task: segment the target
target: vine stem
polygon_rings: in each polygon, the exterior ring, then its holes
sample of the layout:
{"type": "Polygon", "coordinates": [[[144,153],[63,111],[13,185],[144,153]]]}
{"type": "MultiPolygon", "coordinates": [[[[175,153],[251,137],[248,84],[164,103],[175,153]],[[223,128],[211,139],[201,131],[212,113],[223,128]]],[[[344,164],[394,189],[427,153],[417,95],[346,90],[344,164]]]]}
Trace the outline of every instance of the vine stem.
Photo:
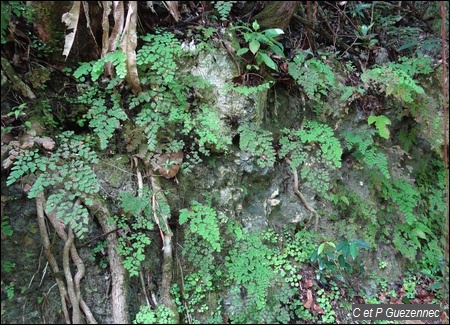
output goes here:
{"type": "MultiPolygon", "coordinates": [[[[300,199],[308,211],[312,212],[314,214],[315,218],[315,223],[314,230],[317,231],[318,227],[319,217],[320,217],[316,210],[310,206],[303,194],[300,191],[298,187],[299,182],[298,181],[298,174],[296,168],[292,168],[294,179],[294,191],[296,194],[300,199]]],[[[286,163],[287,161],[290,166],[292,162],[290,159],[286,158],[286,163]]]]}

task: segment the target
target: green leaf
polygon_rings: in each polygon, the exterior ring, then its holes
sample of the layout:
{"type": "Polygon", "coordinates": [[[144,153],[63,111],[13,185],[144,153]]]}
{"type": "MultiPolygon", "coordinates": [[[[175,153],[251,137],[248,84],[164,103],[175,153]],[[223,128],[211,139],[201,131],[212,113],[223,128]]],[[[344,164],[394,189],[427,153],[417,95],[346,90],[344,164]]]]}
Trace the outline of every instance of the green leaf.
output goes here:
{"type": "Polygon", "coordinates": [[[350,252],[350,253],[353,259],[357,259],[356,258],[358,254],[358,249],[355,243],[356,242],[352,242],[349,244],[350,252]]]}
{"type": "Polygon", "coordinates": [[[365,240],[361,239],[356,239],[354,242],[356,246],[363,248],[368,249],[370,248],[370,244],[368,244],[365,240]]]}
{"type": "Polygon", "coordinates": [[[243,48],[239,49],[236,53],[237,55],[241,56],[249,51],[249,48],[243,48]]]}
{"type": "Polygon", "coordinates": [[[320,244],[320,245],[317,251],[317,255],[320,255],[323,251],[325,247],[325,244],[327,243],[324,243],[320,244]]]}
{"type": "Polygon", "coordinates": [[[276,37],[282,34],[284,34],[284,31],[282,29],[278,28],[274,28],[272,29],[266,29],[264,32],[267,37],[272,38],[276,37]]]}
{"type": "Polygon", "coordinates": [[[340,197],[343,202],[348,206],[349,205],[349,201],[347,197],[346,196],[342,196],[340,197]]]}
{"type": "Polygon", "coordinates": [[[319,260],[319,264],[318,262],[319,266],[319,269],[322,270],[325,268],[326,264],[326,260],[322,258],[320,259],[319,260]]]}
{"type": "MultiPolygon", "coordinates": [[[[343,252],[347,249],[348,251],[348,240],[345,238],[335,247],[335,251],[338,252],[340,250],[344,251],[343,252]]],[[[344,255],[346,255],[345,253],[344,255]]]]}
{"type": "Polygon", "coordinates": [[[336,248],[336,244],[333,242],[327,242],[328,245],[334,248],[336,248]]]}
{"type": "Polygon", "coordinates": [[[317,261],[318,255],[318,250],[315,250],[310,259],[312,263],[315,263],[317,261]]]}
{"type": "Polygon", "coordinates": [[[346,264],[345,257],[342,255],[341,254],[338,258],[339,265],[343,268],[345,268],[346,264]]]}
{"type": "Polygon", "coordinates": [[[368,119],[368,124],[370,125],[374,123],[375,121],[375,125],[381,137],[388,139],[390,134],[389,130],[386,126],[391,124],[391,123],[390,119],[383,115],[375,116],[371,115],[368,119]]]}
{"type": "Polygon", "coordinates": [[[443,283],[441,282],[438,282],[434,283],[429,286],[428,287],[429,290],[433,290],[440,289],[443,287],[443,283]]]}
{"type": "Polygon", "coordinates": [[[275,63],[267,54],[260,51],[257,54],[257,60],[261,60],[270,68],[276,71],[278,71],[277,66],[275,63]]]}
{"type": "Polygon", "coordinates": [[[255,20],[252,25],[252,27],[254,31],[258,31],[260,27],[257,21],[255,20]]]}
{"type": "Polygon", "coordinates": [[[249,43],[249,48],[252,53],[255,54],[257,53],[260,47],[260,42],[255,39],[253,40],[249,43]]]}

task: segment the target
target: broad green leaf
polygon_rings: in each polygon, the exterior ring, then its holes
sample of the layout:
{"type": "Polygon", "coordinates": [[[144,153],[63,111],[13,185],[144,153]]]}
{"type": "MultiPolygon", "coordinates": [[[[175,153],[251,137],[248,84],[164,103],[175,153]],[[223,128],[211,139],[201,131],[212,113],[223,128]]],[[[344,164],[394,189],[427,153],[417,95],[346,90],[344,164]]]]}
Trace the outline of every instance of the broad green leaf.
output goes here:
{"type": "Polygon", "coordinates": [[[275,42],[277,43],[270,47],[270,51],[271,50],[277,55],[281,57],[285,57],[283,48],[284,49],[281,43],[275,42]]]}
{"type": "Polygon", "coordinates": [[[340,250],[344,250],[347,245],[348,247],[348,241],[345,237],[335,248],[335,250],[336,252],[340,250]]]}
{"type": "Polygon", "coordinates": [[[320,255],[323,251],[325,247],[325,244],[327,243],[324,243],[320,244],[320,245],[317,251],[317,255],[320,255]]]}
{"type": "Polygon", "coordinates": [[[319,253],[318,255],[318,250],[315,250],[310,259],[312,263],[315,263],[317,260],[319,253]]]}
{"type": "Polygon", "coordinates": [[[320,259],[319,260],[319,264],[318,262],[319,266],[319,269],[322,270],[325,268],[326,264],[326,260],[322,258],[320,259]]]}
{"type": "Polygon", "coordinates": [[[345,268],[346,261],[345,260],[344,256],[342,255],[341,254],[338,258],[339,265],[343,268],[345,268]]]}
{"type": "Polygon", "coordinates": [[[347,197],[345,196],[341,196],[341,200],[348,206],[349,205],[349,201],[347,197]]]}
{"type": "Polygon", "coordinates": [[[237,55],[241,56],[249,51],[249,48],[243,48],[239,49],[236,53],[237,55]]]}
{"type": "Polygon", "coordinates": [[[255,39],[253,40],[249,43],[249,45],[250,51],[254,54],[256,54],[258,51],[260,47],[260,42],[255,39]]]}
{"type": "Polygon", "coordinates": [[[349,244],[350,254],[354,260],[355,258],[356,260],[356,258],[358,254],[358,249],[355,243],[356,242],[352,242],[349,244]]]}
{"type": "Polygon", "coordinates": [[[284,31],[282,29],[278,28],[275,28],[271,29],[266,29],[264,32],[267,37],[273,38],[278,36],[284,34],[284,31]]]}
{"type": "Polygon", "coordinates": [[[257,60],[259,59],[263,61],[268,67],[276,71],[278,71],[277,66],[273,60],[265,53],[262,53],[260,50],[257,55],[257,60]]]}
{"type": "Polygon", "coordinates": [[[428,287],[429,290],[433,290],[440,289],[443,287],[443,283],[441,282],[437,282],[432,284],[428,287]]]}
{"type": "Polygon", "coordinates": [[[357,246],[363,248],[368,249],[370,248],[370,244],[368,244],[365,240],[361,239],[356,239],[354,242],[357,246]]]}

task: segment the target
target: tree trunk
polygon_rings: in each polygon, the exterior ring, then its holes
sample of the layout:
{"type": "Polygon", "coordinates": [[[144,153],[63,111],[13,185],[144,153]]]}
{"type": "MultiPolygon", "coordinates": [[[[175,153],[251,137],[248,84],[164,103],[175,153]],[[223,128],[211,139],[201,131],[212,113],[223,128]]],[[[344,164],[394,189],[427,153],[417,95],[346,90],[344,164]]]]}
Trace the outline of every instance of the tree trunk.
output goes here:
{"type": "Polygon", "coordinates": [[[289,25],[291,18],[296,11],[298,6],[298,1],[268,1],[265,6],[263,10],[253,17],[252,21],[256,20],[260,26],[262,30],[269,28],[279,28],[284,29],[289,25]]]}

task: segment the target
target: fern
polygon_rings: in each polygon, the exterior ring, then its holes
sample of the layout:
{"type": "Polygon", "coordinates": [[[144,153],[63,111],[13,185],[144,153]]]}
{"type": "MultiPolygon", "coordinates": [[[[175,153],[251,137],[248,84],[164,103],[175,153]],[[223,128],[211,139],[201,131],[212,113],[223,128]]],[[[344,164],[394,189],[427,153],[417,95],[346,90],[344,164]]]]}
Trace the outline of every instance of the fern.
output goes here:
{"type": "MultiPolygon", "coordinates": [[[[133,221],[131,225],[132,232],[125,231],[123,236],[119,240],[118,251],[124,258],[124,266],[129,272],[131,277],[138,275],[142,262],[146,259],[145,250],[150,244],[151,240],[148,235],[148,231],[153,229],[155,224],[154,219],[155,215],[151,204],[153,192],[146,186],[142,190],[142,196],[137,196],[127,191],[120,192],[120,198],[122,207],[127,216],[123,215],[115,217],[117,225],[124,230],[129,230],[128,222],[131,216],[133,221]]],[[[159,209],[164,205],[164,209],[166,208],[163,202],[161,201],[156,212],[158,219],[160,214],[159,209]]],[[[160,225],[165,224],[160,219],[160,225]]]]}
{"type": "Polygon", "coordinates": [[[277,316],[280,317],[283,311],[278,301],[273,301],[269,299],[270,289],[275,287],[280,288],[277,283],[278,279],[277,275],[271,267],[271,258],[274,253],[270,248],[263,244],[259,234],[249,234],[237,242],[237,245],[230,250],[229,255],[225,257],[225,265],[227,268],[227,283],[231,284],[231,288],[230,292],[234,298],[234,304],[236,307],[234,322],[239,324],[258,323],[261,313],[264,313],[268,323],[276,323],[277,316]]]}
{"type": "Polygon", "coordinates": [[[215,9],[218,13],[221,21],[226,21],[228,15],[231,10],[232,6],[238,1],[212,1],[213,4],[215,9]]]}
{"type": "Polygon", "coordinates": [[[191,235],[198,235],[204,240],[210,244],[211,248],[215,251],[220,252],[222,248],[220,241],[219,224],[216,211],[211,208],[210,206],[204,205],[194,200],[191,203],[190,209],[184,209],[180,210],[180,215],[179,220],[180,226],[189,221],[189,231],[191,235]]]}
{"type": "MultiPolygon", "coordinates": [[[[15,161],[12,171],[7,180],[7,185],[10,185],[18,180],[26,174],[34,174],[36,178],[28,194],[28,198],[35,198],[39,192],[46,190],[52,191],[48,197],[45,208],[47,213],[54,212],[57,217],[63,220],[65,225],[71,225],[78,237],[82,238],[87,229],[88,218],[89,214],[85,206],[81,205],[76,205],[73,203],[77,198],[81,197],[85,198],[89,195],[98,192],[99,186],[96,176],[91,167],[98,162],[97,156],[84,142],[81,137],[74,136],[72,132],[67,131],[61,134],[58,139],[60,144],[57,149],[53,154],[47,153],[41,155],[38,149],[23,151],[15,161]]],[[[88,197],[85,203],[92,204],[88,197]]]]}
{"type": "Polygon", "coordinates": [[[391,122],[385,115],[373,116],[373,115],[368,118],[368,124],[370,125],[374,123],[381,137],[388,139],[390,135],[390,132],[387,126],[391,124],[391,122]]]}
{"type": "Polygon", "coordinates": [[[361,80],[365,83],[365,88],[367,89],[376,85],[378,86],[380,92],[385,92],[387,96],[392,95],[396,98],[404,102],[409,103],[413,102],[416,94],[424,94],[423,88],[416,84],[416,83],[409,74],[395,65],[387,65],[389,66],[384,66],[366,70],[361,76],[361,80]]]}
{"type": "Polygon", "coordinates": [[[369,168],[374,168],[380,171],[386,179],[390,179],[391,177],[386,156],[377,148],[376,148],[372,138],[374,132],[360,132],[348,131],[343,133],[346,144],[347,149],[352,150],[354,157],[358,159],[361,163],[366,164],[369,168]]]}
{"type": "Polygon", "coordinates": [[[314,100],[322,102],[321,97],[327,95],[329,91],[335,88],[335,76],[333,71],[330,67],[319,60],[314,58],[307,60],[305,54],[298,52],[293,59],[293,61],[288,63],[289,69],[289,73],[294,79],[298,85],[302,87],[304,91],[310,100],[314,100]]]}
{"type": "Polygon", "coordinates": [[[175,59],[182,54],[182,49],[180,43],[175,37],[173,33],[159,29],[158,29],[155,34],[148,34],[141,39],[147,43],[137,52],[136,62],[139,68],[147,77],[144,77],[141,81],[142,83],[151,82],[155,82],[154,85],[163,84],[167,84],[175,80],[175,78],[177,71],[177,67],[175,59]]]}
{"type": "Polygon", "coordinates": [[[291,161],[290,165],[292,169],[296,169],[301,165],[300,175],[307,186],[318,191],[321,195],[326,196],[330,185],[330,170],[336,169],[341,167],[341,163],[342,149],[339,141],[335,138],[333,130],[327,125],[312,121],[305,121],[303,129],[293,131],[284,129],[284,135],[280,140],[281,147],[279,151],[280,158],[289,157],[291,161]]]}
{"type": "Polygon", "coordinates": [[[98,137],[100,142],[100,149],[104,150],[107,147],[108,141],[113,135],[116,129],[120,128],[120,122],[128,119],[126,114],[120,105],[120,99],[118,94],[109,94],[114,107],[108,108],[106,105],[104,98],[98,98],[94,99],[91,107],[85,116],[90,120],[89,125],[94,131],[98,137]]]}
{"type": "Polygon", "coordinates": [[[257,163],[261,168],[270,167],[274,165],[276,158],[276,154],[272,144],[273,138],[271,132],[246,124],[242,124],[238,129],[240,136],[240,141],[239,145],[241,150],[247,151],[251,153],[257,157],[257,163]]]}
{"type": "Polygon", "coordinates": [[[143,127],[147,137],[148,151],[154,151],[158,149],[158,144],[162,142],[162,139],[172,139],[173,135],[167,134],[166,130],[171,129],[181,129],[186,135],[192,127],[192,118],[191,114],[187,109],[188,102],[187,95],[189,88],[188,78],[184,76],[175,77],[178,73],[177,58],[183,54],[181,46],[178,41],[172,33],[158,29],[155,34],[146,35],[142,40],[146,42],[137,54],[137,64],[142,76],[141,80],[142,84],[150,87],[149,90],[143,92],[131,100],[130,109],[140,108],[136,118],[136,124],[143,127]]]}
{"type": "Polygon", "coordinates": [[[217,114],[206,106],[202,106],[201,112],[196,116],[194,120],[195,132],[198,136],[196,140],[199,146],[199,151],[205,155],[209,155],[209,147],[213,147],[215,151],[224,152],[228,151],[229,146],[231,143],[231,138],[224,135],[223,131],[221,126],[222,122],[217,114]]]}
{"type": "Polygon", "coordinates": [[[117,248],[118,253],[124,256],[124,263],[123,261],[124,268],[128,270],[131,277],[139,275],[139,270],[142,263],[145,259],[145,249],[151,242],[149,236],[141,232],[138,233],[133,233],[119,238],[119,244],[117,248]]]}
{"type": "Polygon", "coordinates": [[[399,209],[405,218],[407,224],[411,226],[417,221],[417,215],[415,211],[419,200],[419,194],[417,190],[412,187],[412,185],[405,181],[397,180],[393,182],[393,187],[390,191],[392,201],[396,203],[399,209]]]}

